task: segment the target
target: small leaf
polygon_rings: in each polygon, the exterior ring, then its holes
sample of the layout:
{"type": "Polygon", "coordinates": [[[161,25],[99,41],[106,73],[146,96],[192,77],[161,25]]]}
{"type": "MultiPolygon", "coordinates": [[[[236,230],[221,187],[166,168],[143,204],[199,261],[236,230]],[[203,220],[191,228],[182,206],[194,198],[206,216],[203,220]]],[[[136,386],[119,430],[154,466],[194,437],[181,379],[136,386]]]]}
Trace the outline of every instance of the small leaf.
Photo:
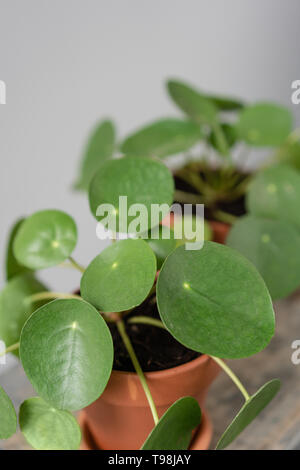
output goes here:
{"type": "Polygon", "coordinates": [[[128,155],[134,156],[155,157],[162,158],[186,151],[198,142],[202,137],[199,126],[193,122],[174,118],[162,119],[151,124],[143,128],[126,138],[121,147],[121,151],[128,155]]]}
{"type": "Polygon", "coordinates": [[[74,416],[68,411],[59,410],[54,408],[39,397],[34,397],[23,402],[20,408],[19,419],[21,431],[30,445],[35,449],[40,450],[77,450],[80,444],[81,438],[81,430],[74,416]]]}
{"type": "Polygon", "coordinates": [[[157,269],[160,269],[166,257],[176,248],[177,244],[177,240],[174,239],[174,233],[172,229],[170,229],[170,237],[168,238],[163,238],[165,237],[164,233],[168,230],[169,231],[166,227],[160,225],[160,226],[153,229],[148,234],[149,238],[145,239],[145,241],[151,248],[156,255],[157,263],[157,269]]]}
{"type": "Polygon", "coordinates": [[[112,157],[115,144],[115,130],[113,122],[106,120],[99,123],[89,138],[82,160],[81,165],[79,178],[75,185],[75,189],[87,190],[92,179],[96,172],[104,161],[112,157]]]}
{"type": "Polygon", "coordinates": [[[144,240],[137,240],[127,239],[113,244],[100,253],[89,265],[82,276],[80,289],[82,297],[103,312],[118,312],[127,310],[140,304],[145,299],[154,283],[156,272],[156,261],[154,253],[144,240]]]}
{"type": "Polygon", "coordinates": [[[108,328],[104,320],[93,306],[82,300],[76,299],[61,299],[49,303],[37,310],[25,324],[21,334],[20,357],[26,374],[36,391],[42,398],[55,407],[59,409],[78,410],[88,405],[97,399],[103,391],[111,374],[113,357],[113,350],[112,339],[108,328]]]}
{"type": "Polygon", "coordinates": [[[62,262],[71,254],[75,247],[77,240],[77,229],[74,221],[69,215],[61,211],[55,210],[43,210],[35,213],[26,219],[22,224],[16,235],[13,248],[15,256],[18,262],[31,269],[40,269],[56,265],[62,262]]]}
{"type": "Polygon", "coordinates": [[[191,397],[185,397],[178,400],[166,411],[148,437],[142,447],[142,450],[186,450],[190,443],[193,429],[200,425],[201,417],[201,411],[197,401],[191,397]]]}
{"type": "MultiPolygon", "coordinates": [[[[234,126],[230,124],[224,123],[220,125],[220,126],[226,140],[227,145],[230,149],[236,142],[236,131],[234,126]]],[[[214,131],[213,130],[209,136],[209,141],[212,146],[218,151],[220,151],[219,141],[218,140],[214,131]]],[[[223,148],[222,153],[222,154],[226,154],[226,150],[225,148],[225,153],[223,148]]]]}
{"type": "Polygon", "coordinates": [[[237,252],[223,245],[211,242],[205,242],[201,250],[192,251],[186,250],[184,246],[178,248],[168,256],[160,272],[157,283],[157,302],[160,315],[166,327],[173,336],[186,347],[206,354],[224,358],[238,358],[250,356],[262,350],[269,342],[274,333],[274,314],[270,296],[263,280],[252,264],[245,258],[237,252]]]}
{"type": "Polygon", "coordinates": [[[288,136],[292,129],[292,116],[290,111],[283,107],[269,103],[258,103],[247,107],[241,112],[239,120],[236,126],[238,137],[251,145],[258,146],[277,146],[282,144],[288,136]]]}
{"type": "Polygon", "coordinates": [[[271,401],[279,391],[280,387],[280,382],[277,378],[268,382],[263,386],[252,396],[248,399],[222,436],[217,445],[216,449],[221,450],[228,446],[260,413],[271,401]]]}
{"type": "Polygon", "coordinates": [[[7,347],[19,342],[21,331],[25,322],[34,311],[45,302],[32,303],[28,301],[28,297],[36,293],[48,290],[45,286],[35,279],[33,273],[23,273],[11,279],[2,290],[0,294],[0,340],[4,341],[7,347]]]}
{"type": "Polygon", "coordinates": [[[230,111],[238,111],[242,109],[246,105],[240,101],[233,98],[226,98],[228,97],[210,95],[209,98],[215,105],[219,110],[220,111],[225,111],[223,112],[230,111]]]}
{"type": "Polygon", "coordinates": [[[1,386],[0,387],[0,439],[7,439],[15,433],[17,429],[17,419],[15,410],[12,402],[1,386]]]}
{"type": "Polygon", "coordinates": [[[103,204],[110,204],[113,209],[113,214],[116,214],[116,231],[134,233],[141,228],[139,225],[132,227],[131,223],[139,217],[138,215],[128,215],[128,209],[135,204],[142,205],[143,212],[137,207],[137,214],[141,213],[146,224],[146,227],[142,227],[141,233],[144,233],[153,226],[157,225],[169,211],[169,206],[173,203],[174,183],[173,178],[170,172],[164,164],[159,161],[153,160],[149,158],[135,157],[125,157],[117,160],[112,160],[104,163],[93,179],[90,187],[89,194],[90,207],[93,215],[100,221],[107,217],[96,215],[98,207],[103,204]],[[151,219],[151,212],[154,204],[165,205],[157,221],[151,219]],[[125,197],[126,201],[121,201],[120,196],[125,197]]]}
{"type": "Polygon", "coordinates": [[[258,173],[249,186],[248,193],[246,199],[246,204],[251,214],[261,217],[283,220],[294,224],[300,229],[300,176],[298,172],[292,168],[286,165],[276,165],[268,168],[258,173]]]}
{"type": "Polygon", "coordinates": [[[213,101],[204,95],[182,82],[171,80],[167,82],[168,91],[171,97],[174,101],[191,119],[200,124],[216,125],[217,120],[217,114],[218,110],[213,101]]]}
{"type": "Polygon", "coordinates": [[[293,132],[278,150],[276,154],[275,159],[278,163],[281,163],[289,165],[295,169],[299,172],[300,170],[300,143],[299,136],[294,137],[293,132]]]}
{"type": "Polygon", "coordinates": [[[226,241],[227,245],[237,250],[249,259],[256,267],[262,276],[269,290],[273,300],[286,297],[299,287],[300,283],[300,257],[294,255],[300,252],[300,234],[296,227],[285,221],[258,218],[254,216],[246,216],[238,219],[232,228],[226,241]]]}
{"type": "Polygon", "coordinates": [[[20,274],[24,272],[28,272],[30,270],[26,267],[21,265],[16,259],[13,252],[13,245],[15,237],[21,225],[25,219],[23,218],[17,221],[12,228],[10,233],[7,247],[6,264],[6,279],[9,280],[13,277],[20,274]]]}

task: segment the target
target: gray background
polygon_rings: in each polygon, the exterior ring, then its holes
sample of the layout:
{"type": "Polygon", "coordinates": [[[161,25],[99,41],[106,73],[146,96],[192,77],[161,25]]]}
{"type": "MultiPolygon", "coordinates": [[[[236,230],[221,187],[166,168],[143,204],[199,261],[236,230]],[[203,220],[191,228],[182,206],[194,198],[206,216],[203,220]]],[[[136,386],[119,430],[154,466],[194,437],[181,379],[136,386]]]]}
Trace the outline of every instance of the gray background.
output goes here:
{"type": "MultiPolygon", "coordinates": [[[[98,119],[109,116],[116,119],[120,137],[145,122],[160,116],[179,115],[177,111],[166,95],[163,82],[168,77],[180,77],[205,90],[236,95],[248,100],[275,100],[292,108],[300,124],[300,108],[291,104],[291,82],[300,77],[299,34],[300,0],[146,0],[0,0],[0,79],[5,81],[7,86],[7,105],[0,105],[0,152],[1,162],[0,185],[1,221],[0,244],[0,260],[3,267],[5,244],[8,228],[17,217],[44,208],[59,208],[73,215],[79,225],[79,242],[74,256],[85,265],[104,245],[95,236],[96,225],[88,209],[86,197],[71,192],[71,186],[76,174],[78,160],[87,134],[98,119]]],[[[79,275],[75,272],[55,268],[41,274],[55,290],[70,290],[78,285],[79,275]]],[[[0,285],[5,279],[1,272],[0,285]]]]}

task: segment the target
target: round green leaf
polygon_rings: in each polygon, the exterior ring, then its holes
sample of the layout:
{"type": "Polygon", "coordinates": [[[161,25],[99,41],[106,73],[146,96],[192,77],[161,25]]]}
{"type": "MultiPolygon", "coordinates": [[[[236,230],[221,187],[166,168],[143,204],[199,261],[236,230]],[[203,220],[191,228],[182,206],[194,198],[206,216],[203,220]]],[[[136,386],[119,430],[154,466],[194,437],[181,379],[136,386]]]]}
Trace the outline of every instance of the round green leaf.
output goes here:
{"type": "Polygon", "coordinates": [[[213,101],[208,98],[189,86],[181,82],[173,80],[167,81],[167,88],[171,97],[178,106],[192,119],[200,124],[205,124],[214,125],[217,120],[217,114],[218,110],[213,101]]]}
{"type": "Polygon", "coordinates": [[[20,408],[19,417],[20,428],[27,441],[34,449],[41,450],[77,450],[81,441],[81,430],[74,416],[68,411],[58,410],[47,403],[42,399],[38,397],[34,397],[23,402],[20,408]]]}
{"type": "Polygon", "coordinates": [[[226,241],[227,245],[237,250],[249,259],[256,267],[262,276],[266,284],[273,299],[278,299],[287,296],[300,286],[300,257],[294,255],[300,252],[300,233],[294,226],[284,221],[278,220],[263,219],[252,216],[246,216],[239,219],[232,228],[226,241]]]}
{"type": "Polygon", "coordinates": [[[159,275],[157,285],[157,302],[160,315],[167,329],[176,339],[190,349],[211,355],[224,358],[238,358],[250,356],[262,350],[269,342],[274,333],[274,314],[270,296],[263,280],[252,264],[236,251],[223,245],[211,242],[204,242],[203,249],[196,251],[190,251],[181,246],[168,256],[159,275]]]}
{"type": "MultiPolygon", "coordinates": [[[[96,174],[91,183],[89,193],[89,198],[92,214],[100,221],[104,219],[104,215],[97,215],[97,210],[100,205],[105,204],[110,204],[113,210],[112,213],[116,215],[116,231],[136,233],[137,228],[131,228],[130,225],[138,216],[129,214],[123,204],[127,205],[128,209],[135,204],[139,204],[143,205],[143,214],[146,213],[145,220],[147,226],[142,228],[141,233],[145,232],[153,226],[157,225],[169,211],[168,207],[173,203],[174,184],[172,176],[170,172],[164,164],[158,161],[147,158],[137,157],[126,157],[119,159],[105,162],[96,174]],[[158,221],[151,221],[151,209],[153,204],[165,204],[158,221]],[[124,204],[119,198],[120,196],[128,197],[124,204]]],[[[137,212],[139,215],[139,208],[137,212]]]]}
{"type": "Polygon", "coordinates": [[[199,126],[193,122],[174,118],[170,118],[157,121],[143,128],[126,138],[121,147],[121,151],[127,155],[138,156],[163,158],[167,156],[176,154],[185,151],[197,143],[202,137],[199,126]]]}
{"type": "Polygon", "coordinates": [[[199,426],[201,419],[201,411],[197,401],[191,397],[185,397],[178,400],[166,411],[148,437],[142,447],[142,450],[186,450],[190,443],[193,429],[199,426]]]}
{"type": "Polygon", "coordinates": [[[145,299],[153,285],[156,273],[156,259],[152,250],[143,239],[128,239],[117,242],[107,248],[96,257],[89,265],[82,276],[80,289],[82,297],[103,312],[118,312],[130,309],[140,304],[145,299]]]}
{"type": "Polygon", "coordinates": [[[248,399],[222,436],[217,445],[216,449],[221,450],[228,446],[259,414],[270,402],[278,392],[280,388],[280,380],[276,379],[270,381],[263,386],[252,396],[248,399]]]}
{"type": "Polygon", "coordinates": [[[0,294],[0,340],[4,341],[7,347],[19,342],[21,331],[25,322],[32,313],[45,302],[39,302],[31,303],[28,298],[33,294],[47,290],[44,285],[34,278],[33,273],[24,273],[15,277],[8,282],[0,294]]]}
{"type": "Polygon", "coordinates": [[[49,303],[39,309],[28,319],[21,333],[20,356],[26,374],[38,394],[49,403],[59,409],[77,410],[85,407],[97,399],[104,390],[111,373],[113,358],[113,348],[111,335],[105,321],[93,306],[82,300],[76,299],[61,299],[49,303]]]}
{"type": "Polygon", "coordinates": [[[0,385],[0,439],[7,439],[13,435],[16,431],[17,427],[17,419],[15,410],[12,402],[6,393],[0,385]]]}
{"type": "Polygon", "coordinates": [[[268,168],[263,171],[258,173],[251,183],[249,187],[246,199],[246,204],[250,212],[254,215],[261,217],[280,219],[295,224],[300,229],[300,174],[294,169],[286,165],[277,165],[268,168]]]}
{"type": "Polygon", "coordinates": [[[247,107],[241,112],[239,120],[236,127],[238,136],[249,144],[256,146],[276,146],[282,144],[292,130],[292,116],[290,111],[283,107],[269,103],[258,103],[247,107]]]}
{"type": "Polygon", "coordinates": [[[15,238],[13,247],[15,256],[20,264],[32,269],[40,269],[56,265],[62,262],[71,254],[75,247],[77,240],[77,229],[74,221],[69,215],[61,211],[55,210],[43,210],[35,213],[26,219],[22,224],[15,238]]]}
{"type": "Polygon", "coordinates": [[[7,246],[6,263],[6,279],[9,280],[15,276],[24,272],[30,271],[27,267],[21,265],[16,259],[13,252],[13,246],[14,240],[19,229],[21,225],[25,219],[22,218],[17,221],[12,228],[9,237],[7,246]]]}
{"type": "Polygon", "coordinates": [[[115,130],[113,122],[107,120],[105,121],[101,121],[94,130],[89,139],[82,160],[78,180],[75,185],[75,189],[87,190],[94,175],[104,161],[112,157],[115,144],[115,130]]]}
{"type": "Polygon", "coordinates": [[[174,233],[172,229],[168,230],[165,226],[160,226],[148,232],[149,238],[145,239],[146,243],[151,247],[156,256],[157,262],[157,269],[160,269],[166,257],[176,248],[177,244],[177,240],[174,239],[174,233]],[[165,238],[164,232],[170,233],[170,238],[165,238]]]}

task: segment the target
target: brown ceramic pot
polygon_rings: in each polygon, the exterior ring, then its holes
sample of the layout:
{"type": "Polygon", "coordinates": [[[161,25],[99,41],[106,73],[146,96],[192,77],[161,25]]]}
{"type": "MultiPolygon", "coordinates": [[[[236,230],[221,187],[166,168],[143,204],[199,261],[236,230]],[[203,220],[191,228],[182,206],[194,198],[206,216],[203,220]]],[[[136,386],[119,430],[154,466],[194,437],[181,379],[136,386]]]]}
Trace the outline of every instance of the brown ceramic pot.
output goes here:
{"type": "MultiPolygon", "coordinates": [[[[209,447],[212,438],[213,430],[212,424],[209,418],[205,412],[202,412],[202,419],[200,425],[195,432],[189,447],[189,450],[207,450],[209,447]]],[[[79,417],[79,421],[82,431],[82,440],[80,450],[101,450],[96,444],[88,426],[88,422],[86,420],[86,415],[84,411],[82,411],[79,417]]]]}
{"type": "MultiPolygon", "coordinates": [[[[218,243],[225,244],[227,236],[229,232],[231,226],[228,224],[219,221],[209,220],[208,222],[212,230],[213,238],[212,236],[213,241],[218,243]]],[[[173,227],[174,218],[175,216],[172,212],[171,214],[166,216],[164,220],[162,221],[162,225],[169,226],[173,227]]]]}
{"type": "Polygon", "coordinates": [[[216,221],[209,221],[211,227],[213,232],[213,241],[223,244],[225,244],[226,240],[228,234],[230,229],[230,225],[222,222],[216,221]]]}
{"type": "MultiPolygon", "coordinates": [[[[80,418],[84,426],[85,435],[89,435],[89,440],[94,442],[95,447],[105,450],[135,450],[140,448],[153,427],[153,420],[146,397],[137,375],[132,373],[113,371],[107,386],[101,397],[83,411],[80,418]]],[[[186,396],[192,396],[197,399],[202,409],[208,388],[219,372],[219,368],[215,362],[205,354],[188,363],[166,370],[146,373],[146,378],[160,417],[177,399],[186,396]]],[[[211,425],[206,415],[202,425],[195,436],[191,446],[208,448],[211,437],[211,425]]],[[[86,438],[84,446],[89,448],[86,438]]]]}

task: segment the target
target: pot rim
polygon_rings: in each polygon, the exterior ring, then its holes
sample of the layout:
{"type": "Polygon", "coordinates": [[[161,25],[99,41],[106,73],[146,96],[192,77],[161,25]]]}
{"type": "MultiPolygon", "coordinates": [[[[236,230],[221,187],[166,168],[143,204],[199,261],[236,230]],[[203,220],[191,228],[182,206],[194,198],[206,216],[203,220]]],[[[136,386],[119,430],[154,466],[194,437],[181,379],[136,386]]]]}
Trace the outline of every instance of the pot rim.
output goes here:
{"type": "MultiPolygon", "coordinates": [[[[200,354],[202,355],[190,361],[180,365],[166,369],[155,371],[144,372],[145,377],[151,379],[158,378],[162,379],[168,377],[176,375],[184,370],[188,371],[200,365],[203,365],[212,359],[207,354],[200,354]]],[[[123,377],[125,376],[130,377],[138,377],[137,373],[135,372],[120,371],[118,370],[112,369],[112,373],[116,376],[123,377]]]]}

